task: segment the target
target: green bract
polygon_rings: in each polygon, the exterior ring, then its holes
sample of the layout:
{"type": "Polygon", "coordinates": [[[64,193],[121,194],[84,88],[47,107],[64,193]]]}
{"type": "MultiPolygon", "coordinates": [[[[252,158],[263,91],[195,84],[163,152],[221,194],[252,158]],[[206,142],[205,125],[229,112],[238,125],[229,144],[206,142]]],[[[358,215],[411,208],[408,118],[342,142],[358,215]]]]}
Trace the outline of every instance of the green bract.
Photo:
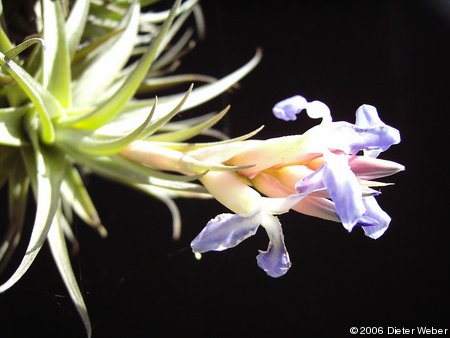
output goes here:
{"type": "MultiPolygon", "coordinates": [[[[0,27],[0,188],[7,185],[9,201],[9,223],[0,247],[0,272],[5,268],[19,241],[24,221],[27,197],[30,186],[36,202],[36,215],[27,249],[18,268],[0,288],[1,293],[15,284],[28,269],[39,252],[44,242],[48,240],[55,262],[90,337],[91,328],[86,306],[71,267],[65,238],[73,239],[69,221],[70,210],[105,237],[106,232],[77,168],[81,167],[147,193],[163,201],[173,214],[174,237],[179,237],[180,219],[178,210],[173,201],[175,197],[210,197],[204,187],[194,181],[209,170],[236,170],[234,166],[210,165],[200,162],[188,163],[197,175],[172,174],[150,168],[121,156],[119,152],[132,142],[143,140],[154,142],[182,142],[200,134],[222,137],[221,132],[211,129],[228,111],[172,122],[172,118],[180,112],[200,105],[228,89],[254,68],[260,58],[260,51],[244,66],[220,80],[208,76],[193,74],[169,75],[179,59],[189,50],[194,30],[184,26],[191,15],[196,19],[198,33],[202,34],[202,16],[196,0],[176,1],[170,10],[160,12],[142,11],[142,7],[157,2],[152,0],[128,1],[77,0],[72,2],[61,0],[40,0],[36,7],[38,34],[16,45],[9,39],[7,27],[0,27]],[[151,98],[139,99],[134,94],[143,94],[173,87],[186,82],[186,92],[151,98]],[[190,82],[204,82],[202,86],[194,89],[190,82]]],[[[251,137],[252,133],[234,140],[226,140],[221,142],[232,142],[251,137]]],[[[192,147],[206,147],[217,143],[193,144],[192,147]]],[[[0,14],[4,16],[2,4],[0,0],[0,14]]]]}

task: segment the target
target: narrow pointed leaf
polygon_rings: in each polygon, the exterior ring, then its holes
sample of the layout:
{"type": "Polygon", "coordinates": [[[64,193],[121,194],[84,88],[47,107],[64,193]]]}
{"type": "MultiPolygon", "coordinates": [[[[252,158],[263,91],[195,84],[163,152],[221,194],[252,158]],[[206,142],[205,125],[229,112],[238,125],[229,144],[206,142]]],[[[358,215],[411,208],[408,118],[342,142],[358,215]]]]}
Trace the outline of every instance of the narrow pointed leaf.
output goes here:
{"type": "MultiPolygon", "coordinates": [[[[76,64],[87,58],[90,54],[94,54],[101,53],[99,50],[97,53],[96,49],[101,47],[108,41],[119,34],[123,33],[123,29],[117,29],[109,33],[101,36],[90,42],[86,45],[77,50],[75,54],[72,59],[72,64],[76,64]]],[[[81,70],[84,71],[84,68],[81,70]]]]}
{"type": "Polygon", "coordinates": [[[0,26],[0,52],[3,52],[3,54],[15,46],[13,44],[3,29],[1,25],[0,26]]]}
{"type": "Polygon", "coordinates": [[[9,180],[9,204],[8,208],[9,214],[9,224],[0,247],[0,274],[7,265],[19,242],[21,235],[26,213],[26,208],[30,181],[26,173],[22,163],[18,162],[13,171],[9,180]]]}
{"type": "MultiPolygon", "coordinates": [[[[154,12],[149,11],[147,12],[142,14],[140,19],[144,22],[154,23],[153,24],[162,22],[167,19],[168,16],[170,16],[170,11],[168,10],[164,10],[166,11],[154,12]]],[[[187,0],[182,3],[178,8],[176,12],[176,16],[183,12],[190,10],[197,2],[198,4],[198,0],[187,0]]]]}
{"type": "Polygon", "coordinates": [[[61,187],[61,192],[65,199],[70,205],[77,215],[87,224],[97,230],[102,237],[106,237],[107,232],[101,222],[100,218],[93,202],[85,186],[79,173],[75,168],[71,167],[67,171],[61,187]]]}
{"type": "Polygon", "coordinates": [[[13,59],[18,55],[31,46],[38,44],[43,45],[43,39],[39,38],[30,38],[21,43],[17,46],[12,48],[5,53],[5,57],[10,58],[8,59],[13,59]]]}
{"type": "Polygon", "coordinates": [[[68,48],[70,59],[72,59],[76,52],[84,30],[89,11],[89,0],[77,0],[73,6],[69,16],[66,22],[65,27],[68,48]]]}
{"type": "Polygon", "coordinates": [[[80,148],[89,153],[99,155],[108,155],[112,154],[117,153],[124,148],[129,144],[135,140],[140,138],[146,131],[150,125],[152,117],[154,113],[157,102],[156,98],[150,113],[144,122],[140,126],[130,133],[126,135],[121,137],[117,137],[113,139],[105,140],[90,138],[86,139],[80,144],[80,148]]]}
{"type": "Polygon", "coordinates": [[[23,258],[19,266],[9,279],[5,283],[0,286],[0,292],[4,292],[15,284],[26,272],[38,254],[47,236],[51,224],[54,218],[58,203],[60,186],[64,174],[65,164],[65,160],[59,156],[48,151],[43,152],[41,148],[40,154],[41,158],[35,158],[34,152],[28,148],[22,148],[23,157],[28,175],[31,179],[31,182],[36,201],[38,201],[35,219],[33,226],[30,240],[23,258]]]}
{"type": "Polygon", "coordinates": [[[62,109],[57,100],[38,82],[32,77],[22,68],[13,61],[5,56],[4,54],[0,53],[0,64],[15,80],[29,98],[34,104],[39,114],[41,125],[41,134],[42,140],[46,143],[52,143],[55,137],[55,133],[51,119],[60,117],[62,114],[62,109]]]}
{"type": "Polygon", "coordinates": [[[43,0],[43,36],[45,43],[45,47],[43,51],[43,85],[59,102],[63,108],[69,108],[71,104],[71,91],[70,87],[71,77],[70,57],[65,34],[64,18],[60,1],[43,0]]]}
{"type": "Polygon", "coordinates": [[[219,113],[208,120],[202,123],[192,127],[184,130],[180,130],[172,132],[164,133],[157,135],[149,137],[148,140],[153,141],[158,141],[177,142],[186,140],[195,136],[199,134],[203,131],[211,127],[219,121],[229,111],[230,105],[223,110],[219,113]]]}
{"type": "Polygon", "coordinates": [[[74,91],[74,104],[78,107],[83,106],[93,106],[98,103],[103,98],[103,94],[114,81],[120,71],[126,64],[130,57],[138,31],[139,15],[140,6],[135,2],[130,8],[128,13],[119,26],[118,29],[121,33],[105,42],[98,50],[94,58],[90,60],[88,65],[82,72],[80,77],[75,80],[74,91]]]}
{"type": "Polygon", "coordinates": [[[143,94],[156,90],[166,89],[178,85],[185,83],[202,82],[207,83],[211,83],[218,80],[213,77],[200,74],[181,74],[179,75],[175,75],[167,76],[156,78],[155,77],[149,78],[144,81],[139,88],[138,93],[143,94]]]}
{"type": "Polygon", "coordinates": [[[190,29],[185,31],[180,39],[176,43],[172,45],[170,49],[156,61],[154,63],[152,67],[152,71],[157,70],[165,66],[178,59],[180,54],[183,50],[184,47],[188,44],[191,39],[193,35],[193,31],[194,30],[190,29]]]}
{"type": "Polygon", "coordinates": [[[24,136],[22,132],[22,126],[21,122],[23,115],[29,108],[27,107],[10,107],[8,108],[0,108],[0,144],[12,146],[20,146],[26,143],[24,136]]]}
{"type": "MultiPolygon", "coordinates": [[[[259,62],[262,56],[262,52],[258,49],[254,57],[246,64],[237,70],[215,82],[198,87],[193,90],[188,100],[181,110],[184,111],[198,106],[221,94],[234,85],[250,72],[259,62]]],[[[124,109],[122,114],[130,120],[133,119],[142,119],[146,112],[146,107],[152,104],[153,100],[141,100],[128,103],[124,109]]],[[[155,114],[155,119],[160,118],[159,114],[164,115],[168,110],[172,109],[174,102],[179,102],[181,98],[184,94],[175,94],[162,97],[159,97],[159,101],[158,110],[155,114]]]]}
{"type": "MultiPolygon", "coordinates": [[[[182,98],[180,102],[169,112],[165,115],[160,117],[156,120],[153,118],[151,122],[140,135],[140,138],[144,139],[156,132],[170,121],[173,117],[179,113],[182,107],[185,103],[188,97],[192,91],[193,85],[191,85],[188,90],[182,98]]],[[[120,132],[123,133],[127,133],[136,124],[131,124],[128,122],[135,122],[134,119],[129,119],[125,118],[121,118],[103,127],[99,130],[97,132],[99,135],[104,134],[106,135],[120,132]]],[[[152,112],[152,118],[155,114],[155,111],[152,112]]],[[[155,99],[152,103],[155,104],[155,99]]]]}
{"type": "Polygon", "coordinates": [[[48,233],[48,239],[51,251],[56,264],[64,283],[75,306],[84,324],[88,337],[91,337],[92,333],[91,325],[87,309],[72,268],[63,231],[63,226],[68,226],[68,224],[63,225],[63,222],[67,222],[59,211],[55,217],[48,233]]]}
{"type": "Polygon", "coordinates": [[[141,82],[145,79],[147,73],[154,60],[157,55],[160,46],[166,34],[174,19],[176,11],[180,4],[180,0],[176,0],[176,2],[172,8],[170,14],[165,22],[158,35],[140,60],[137,66],[130,74],[127,80],[112,98],[111,98],[94,111],[86,116],[83,117],[75,123],[75,126],[91,130],[99,127],[116,116],[124,106],[134,95],[139,87],[141,82]]]}
{"type": "Polygon", "coordinates": [[[242,135],[238,137],[221,141],[213,142],[191,143],[183,143],[173,142],[175,143],[167,142],[162,142],[159,144],[156,141],[155,145],[159,145],[164,146],[174,150],[185,152],[191,151],[203,148],[205,148],[233,143],[237,143],[241,141],[247,140],[255,135],[265,127],[263,125],[257,129],[249,133],[242,135]]]}

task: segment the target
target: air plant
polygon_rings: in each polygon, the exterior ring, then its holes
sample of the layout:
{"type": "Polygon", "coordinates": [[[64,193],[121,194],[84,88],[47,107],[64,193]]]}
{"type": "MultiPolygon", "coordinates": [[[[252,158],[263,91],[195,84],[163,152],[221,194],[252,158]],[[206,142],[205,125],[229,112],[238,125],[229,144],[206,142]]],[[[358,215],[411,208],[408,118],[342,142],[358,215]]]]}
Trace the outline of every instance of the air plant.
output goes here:
{"type": "MultiPolygon", "coordinates": [[[[375,110],[367,106],[360,108],[355,126],[344,122],[333,122],[324,104],[297,98],[281,102],[273,109],[276,116],[289,120],[306,107],[309,116],[323,118],[323,123],[304,134],[267,140],[249,140],[261,129],[231,140],[213,127],[229,110],[173,121],[171,120],[181,112],[198,106],[219,95],[234,85],[257,65],[261,57],[260,51],[245,65],[221,79],[198,74],[173,74],[181,57],[192,48],[194,30],[186,24],[194,17],[198,35],[203,33],[202,12],[196,0],[176,1],[170,10],[152,11],[153,0],[75,0],[39,0],[35,8],[37,33],[16,44],[9,38],[7,26],[0,27],[0,186],[8,190],[9,206],[9,222],[0,246],[0,272],[6,267],[20,241],[30,189],[36,203],[36,211],[30,239],[20,264],[0,287],[0,293],[8,290],[24,275],[47,240],[61,276],[90,336],[92,331],[87,309],[72,269],[66,240],[76,242],[71,227],[72,212],[104,237],[107,231],[83,182],[82,170],[100,175],[146,193],[165,202],[172,214],[173,238],[179,238],[181,220],[174,198],[215,198],[235,213],[220,215],[211,221],[192,243],[193,252],[200,253],[233,247],[256,232],[260,224],[266,229],[270,240],[268,249],[258,255],[258,265],[272,277],[284,275],[291,265],[277,215],[292,209],[314,216],[341,222],[348,231],[360,224],[368,236],[376,239],[387,229],[390,219],[373,199],[379,193],[373,188],[386,185],[371,179],[387,176],[403,169],[402,165],[374,158],[381,152],[400,141],[399,131],[382,123],[375,110]],[[189,140],[200,134],[216,137],[218,141],[198,143],[189,140]],[[181,84],[186,84],[186,91],[180,93],[175,90],[181,84]],[[150,97],[167,90],[173,89],[171,94],[150,97]],[[202,83],[194,89],[190,83],[202,83]]],[[[0,15],[4,9],[0,0],[0,15]]]]}

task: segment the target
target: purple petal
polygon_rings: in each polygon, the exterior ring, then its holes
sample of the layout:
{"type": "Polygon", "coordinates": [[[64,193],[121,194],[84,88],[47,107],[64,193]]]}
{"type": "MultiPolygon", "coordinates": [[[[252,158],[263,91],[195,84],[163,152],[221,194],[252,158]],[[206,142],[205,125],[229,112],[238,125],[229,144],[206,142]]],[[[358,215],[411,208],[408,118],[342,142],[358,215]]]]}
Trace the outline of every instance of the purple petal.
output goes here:
{"type": "Polygon", "coordinates": [[[262,269],[270,276],[276,278],[285,274],[291,266],[290,258],[285,245],[281,225],[276,217],[270,215],[266,215],[266,221],[262,223],[270,239],[267,251],[261,251],[257,257],[257,264],[262,269]]]}
{"type": "Polygon", "coordinates": [[[201,253],[209,251],[221,251],[235,246],[256,233],[259,223],[254,218],[248,217],[242,217],[238,215],[225,213],[226,214],[221,214],[209,221],[205,227],[195,239],[191,243],[192,251],[201,253]]]}
{"type": "Polygon", "coordinates": [[[314,172],[296,183],[295,188],[298,193],[302,195],[307,195],[313,192],[325,189],[325,186],[323,182],[323,175],[326,169],[325,163],[318,169],[314,172]]]}
{"type": "Polygon", "coordinates": [[[351,231],[354,226],[364,213],[366,209],[362,201],[362,192],[358,181],[355,175],[350,169],[346,156],[342,156],[333,154],[327,154],[326,158],[326,162],[324,165],[326,169],[323,174],[323,181],[330,196],[335,203],[336,211],[342,223],[347,230],[351,231]]]}
{"type": "Polygon", "coordinates": [[[355,125],[356,125],[363,128],[368,128],[382,125],[386,125],[385,124],[379,117],[377,110],[374,106],[365,104],[359,107],[356,112],[356,118],[355,125]]]}
{"type": "Polygon", "coordinates": [[[387,229],[391,221],[391,217],[385,212],[381,208],[376,201],[375,197],[366,197],[362,199],[366,209],[366,211],[361,219],[358,223],[360,224],[364,231],[366,235],[371,238],[376,239],[383,235],[387,229]]]}
{"type": "Polygon", "coordinates": [[[332,137],[328,148],[341,150],[349,154],[356,154],[361,150],[378,153],[387,150],[391,145],[400,143],[400,135],[398,130],[387,125],[382,125],[368,128],[364,128],[345,122],[334,122],[329,132],[332,137]]]}
{"type": "Polygon", "coordinates": [[[292,97],[288,98],[277,103],[273,108],[273,112],[276,117],[283,120],[288,121],[292,121],[297,119],[296,115],[306,108],[307,102],[305,98],[299,95],[297,95],[292,97]]]}
{"type": "Polygon", "coordinates": [[[380,119],[376,107],[369,105],[361,105],[356,112],[356,119],[355,124],[356,126],[375,134],[367,138],[367,141],[373,143],[367,148],[362,148],[358,150],[364,150],[365,156],[376,157],[382,152],[388,149],[391,145],[400,143],[401,139],[399,131],[392,127],[387,125],[380,119]]]}
{"type": "Polygon", "coordinates": [[[329,108],[326,104],[320,101],[313,101],[309,103],[308,103],[306,107],[307,113],[309,117],[314,119],[321,118],[323,119],[322,123],[323,122],[327,123],[332,122],[330,109],[329,108]]]}
{"type": "Polygon", "coordinates": [[[303,109],[306,109],[308,116],[313,119],[322,118],[323,120],[322,122],[328,123],[332,121],[331,116],[330,110],[326,104],[320,101],[316,101],[308,102],[303,96],[297,95],[279,102],[273,107],[273,112],[276,117],[283,120],[288,121],[297,119],[296,115],[300,113],[303,109]]]}

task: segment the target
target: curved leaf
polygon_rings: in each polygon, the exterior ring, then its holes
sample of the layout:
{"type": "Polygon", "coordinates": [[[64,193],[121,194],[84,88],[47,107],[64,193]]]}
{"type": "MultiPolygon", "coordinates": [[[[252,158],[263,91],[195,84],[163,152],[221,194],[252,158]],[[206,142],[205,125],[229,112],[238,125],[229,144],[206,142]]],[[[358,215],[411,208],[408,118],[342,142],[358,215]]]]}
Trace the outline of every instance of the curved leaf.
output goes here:
{"type": "Polygon", "coordinates": [[[87,190],[77,169],[70,167],[67,172],[61,186],[61,192],[65,199],[70,205],[78,216],[87,224],[97,230],[102,237],[107,237],[107,232],[102,224],[99,216],[94,204],[91,199],[87,190]]]}
{"type": "Polygon", "coordinates": [[[88,337],[91,337],[92,331],[90,320],[85,303],[72,269],[71,264],[63,231],[63,227],[68,225],[62,214],[59,209],[55,216],[49,231],[48,234],[48,239],[51,251],[56,264],[62,278],[72,300],[84,324],[88,337]]]}
{"type": "Polygon", "coordinates": [[[71,90],[70,86],[71,80],[71,72],[69,51],[66,40],[65,31],[64,20],[61,3],[60,1],[42,0],[43,14],[43,36],[45,44],[42,55],[43,65],[43,86],[58,100],[62,107],[69,108],[71,104],[71,90]]]}
{"type": "Polygon", "coordinates": [[[147,73],[158,53],[161,44],[175,17],[176,11],[180,4],[181,0],[177,0],[171,10],[170,14],[164,24],[154,42],[149,47],[145,54],[142,57],[134,70],[130,74],[126,81],[113,97],[108,100],[93,112],[74,120],[75,126],[91,130],[98,128],[116,116],[127,102],[133,97],[147,73]]]}
{"type": "Polygon", "coordinates": [[[99,155],[108,155],[112,154],[117,153],[124,148],[129,144],[135,140],[140,138],[146,131],[149,128],[152,117],[154,113],[157,102],[156,98],[150,113],[144,122],[140,126],[130,133],[126,135],[121,137],[117,137],[113,139],[106,140],[102,140],[91,138],[84,138],[80,144],[80,149],[89,153],[99,155]]]}
{"type": "Polygon", "coordinates": [[[64,174],[66,163],[65,159],[59,154],[41,149],[38,156],[29,148],[22,148],[22,155],[28,175],[31,179],[31,182],[36,201],[38,201],[35,219],[33,226],[30,240],[23,258],[19,266],[9,279],[5,283],[0,286],[0,292],[4,292],[15,284],[26,272],[38,254],[47,236],[50,226],[53,221],[59,201],[60,185],[64,174]]]}
{"type": "Polygon", "coordinates": [[[26,208],[30,181],[26,174],[23,164],[15,159],[16,165],[9,179],[9,204],[8,208],[9,212],[9,223],[3,241],[0,246],[0,272],[2,272],[7,265],[19,242],[21,235],[26,213],[26,208]]]}
{"type": "Polygon", "coordinates": [[[13,59],[18,55],[31,46],[36,44],[40,44],[42,46],[44,42],[44,40],[40,38],[29,38],[15,47],[12,48],[5,52],[5,57],[11,59],[13,59]]]}
{"type": "Polygon", "coordinates": [[[12,146],[19,146],[23,145],[28,142],[23,140],[25,139],[22,132],[22,126],[21,124],[23,115],[30,107],[11,107],[9,108],[0,108],[0,144],[12,146]]]}
{"type": "MultiPolygon", "coordinates": [[[[95,106],[103,98],[103,94],[115,79],[120,71],[125,65],[130,57],[138,31],[139,16],[140,6],[135,2],[130,8],[129,11],[120,24],[118,28],[119,33],[109,39],[97,49],[95,55],[82,72],[79,78],[75,79],[73,91],[73,102],[75,107],[84,107],[95,106]]],[[[72,117],[77,120],[77,115],[72,117]]]]}
{"type": "Polygon", "coordinates": [[[59,117],[62,115],[62,109],[57,100],[38,82],[32,77],[22,68],[13,61],[0,52],[0,64],[15,80],[25,93],[35,105],[37,111],[38,111],[41,123],[41,134],[42,140],[46,143],[52,143],[56,137],[51,119],[59,117]]]}
{"type": "Polygon", "coordinates": [[[68,48],[70,59],[74,57],[83,33],[88,15],[89,11],[89,0],[77,0],[73,6],[70,14],[66,22],[65,27],[68,48]]]}
{"type": "MultiPolygon", "coordinates": [[[[182,112],[200,105],[223,93],[238,82],[252,70],[254,69],[261,59],[262,53],[260,49],[258,49],[254,57],[243,66],[235,71],[215,82],[198,87],[193,90],[188,100],[181,110],[182,112]]],[[[128,103],[121,114],[120,119],[123,120],[127,119],[131,123],[136,123],[131,120],[142,120],[146,113],[146,108],[153,103],[153,100],[136,100],[128,103]]],[[[167,111],[171,110],[175,102],[178,102],[184,94],[176,94],[160,97],[159,98],[158,110],[155,114],[155,119],[159,118],[160,114],[165,115],[167,111]]]]}
{"type": "MultiPolygon", "coordinates": [[[[185,103],[188,97],[192,91],[193,85],[191,85],[188,90],[184,95],[179,103],[169,112],[165,115],[159,117],[156,121],[152,121],[139,137],[143,139],[151,135],[156,132],[170,121],[173,117],[179,113],[182,107],[185,103]]],[[[112,122],[97,130],[97,135],[108,135],[120,133],[127,133],[134,128],[135,124],[130,124],[128,120],[121,118],[117,120],[112,122]]],[[[130,122],[135,122],[135,119],[130,119],[130,122]]],[[[152,115],[152,116],[156,115],[154,110],[152,115]]]]}
{"type": "Polygon", "coordinates": [[[150,141],[161,141],[174,142],[183,141],[187,139],[191,138],[201,133],[202,131],[211,127],[215,124],[222,119],[229,110],[230,106],[227,107],[217,114],[210,119],[201,123],[190,128],[171,132],[163,133],[158,135],[152,136],[147,139],[150,141]]]}

